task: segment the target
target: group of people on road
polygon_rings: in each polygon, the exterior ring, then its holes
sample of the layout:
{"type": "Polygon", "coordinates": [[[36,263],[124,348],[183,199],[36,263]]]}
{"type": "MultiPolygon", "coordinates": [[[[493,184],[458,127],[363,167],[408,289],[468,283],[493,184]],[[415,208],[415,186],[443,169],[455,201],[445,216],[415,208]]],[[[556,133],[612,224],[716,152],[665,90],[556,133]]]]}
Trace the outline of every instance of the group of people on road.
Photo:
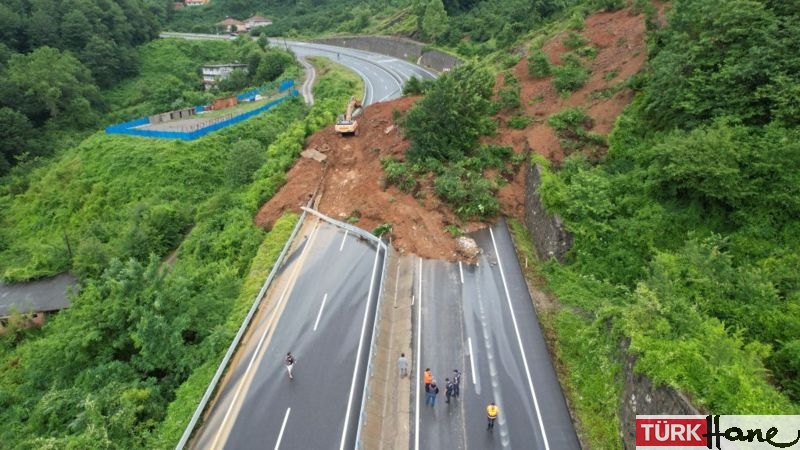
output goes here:
{"type": "MultiPolygon", "coordinates": [[[[436,396],[439,394],[440,390],[430,368],[426,368],[423,374],[426,396],[425,404],[435,408],[436,396]]],[[[453,373],[452,378],[445,378],[445,389],[446,403],[450,403],[451,399],[460,396],[460,384],[462,373],[459,369],[453,369],[453,373]]],[[[493,400],[487,405],[486,410],[488,422],[487,430],[493,430],[494,423],[499,413],[499,409],[493,400]]],[[[397,362],[400,379],[408,375],[408,369],[409,363],[404,353],[401,354],[397,362]]],[[[296,360],[293,354],[289,351],[284,358],[284,364],[287,369],[289,379],[293,381],[293,368],[296,360]]]]}
{"type": "MultiPolygon", "coordinates": [[[[426,368],[424,374],[424,380],[426,396],[426,405],[430,404],[433,408],[435,405],[436,397],[440,392],[439,388],[430,368],[426,368]]],[[[453,369],[453,378],[445,378],[445,387],[446,403],[450,403],[451,398],[459,396],[460,392],[461,371],[457,369],[453,369]]]]}
{"type": "MultiPolygon", "coordinates": [[[[426,396],[425,404],[435,407],[436,397],[440,392],[439,388],[430,368],[426,368],[423,374],[426,396]]],[[[452,378],[445,378],[445,387],[446,403],[450,403],[452,397],[460,397],[460,384],[462,373],[459,369],[453,369],[453,373],[452,378]]],[[[493,430],[495,422],[499,413],[499,407],[492,400],[486,407],[487,419],[488,421],[487,430],[493,430]]],[[[408,374],[408,362],[402,353],[398,361],[398,366],[401,378],[408,374]]]]}

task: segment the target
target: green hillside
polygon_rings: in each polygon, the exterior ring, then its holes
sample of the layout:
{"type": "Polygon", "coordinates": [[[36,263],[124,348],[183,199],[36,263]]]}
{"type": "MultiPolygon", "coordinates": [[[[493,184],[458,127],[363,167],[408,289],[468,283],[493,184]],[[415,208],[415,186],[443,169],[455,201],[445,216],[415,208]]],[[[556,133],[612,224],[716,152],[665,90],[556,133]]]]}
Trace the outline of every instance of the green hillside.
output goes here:
{"type": "MultiPolygon", "coordinates": [[[[800,414],[800,55],[800,9],[792,2],[761,0],[675,0],[667,5],[643,0],[442,1],[340,2],[213,0],[209,7],[172,11],[159,2],[38,4],[27,10],[22,2],[0,4],[1,27],[0,67],[0,277],[7,281],[29,280],[70,270],[79,276],[84,287],[67,309],[38,331],[11,327],[0,338],[0,448],[172,448],[254,295],[254,286],[265,277],[297,218],[287,215],[269,233],[252,225],[255,211],[280,188],[307,135],[331,123],[349,96],[363,92],[355,76],[331,66],[316,84],[314,107],[291,100],[254,119],[189,143],[104,135],[102,125],[206,101],[213,96],[200,90],[198,68],[206,62],[246,61],[254,78],[242,77],[224,93],[300,74],[290,55],[246,38],[218,42],[150,41],[158,28],[214,32],[214,23],[228,15],[244,18],[259,12],[276,22],[263,33],[311,36],[344,33],[400,33],[455,52],[471,62],[432,83],[409,83],[407,91],[426,95],[402,120],[412,134],[408,163],[385,160],[386,182],[415,187],[419,177],[433,174],[436,193],[464,217],[490,218],[498,208],[494,197],[504,171],[519,164],[507,147],[479,146],[480,137],[497,131],[493,114],[538,98],[520,98],[519,81],[505,73],[500,87],[491,68],[526,59],[530,78],[548,79],[563,96],[587,79],[586,63],[596,54],[578,36],[589,13],[629,7],[628,14],[641,14],[649,29],[646,68],[619,86],[633,90],[633,99],[606,140],[582,129],[583,110],[570,107],[544,120],[572,135],[580,144],[608,146],[602,154],[576,151],[557,165],[535,157],[546,168],[540,192],[547,209],[560,215],[575,241],[564,265],[549,261],[534,264],[538,281],[558,302],[542,315],[583,442],[592,449],[619,448],[621,342],[639,358],[635,369],[658,384],[679,388],[701,409],[717,414],[800,414]],[[120,72],[107,73],[89,57],[99,38],[131,59],[120,72]],[[542,46],[556,30],[572,30],[566,56],[556,65],[542,58],[542,46]],[[63,42],[42,28],[46,18],[63,17],[53,29],[67,37],[63,42]],[[138,26],[119,35],[112,26],[122,20],[138,26]],[[445,129],[450,122],[465,125],[463,129],[445,129]],[[441,110],[458,112],[449,120],[441,110]]],[[[520,254],[533,255],[524,229],[515,226],[520,254]]],[[[537,118],[514,116],[521,129],[537,118]]]]}

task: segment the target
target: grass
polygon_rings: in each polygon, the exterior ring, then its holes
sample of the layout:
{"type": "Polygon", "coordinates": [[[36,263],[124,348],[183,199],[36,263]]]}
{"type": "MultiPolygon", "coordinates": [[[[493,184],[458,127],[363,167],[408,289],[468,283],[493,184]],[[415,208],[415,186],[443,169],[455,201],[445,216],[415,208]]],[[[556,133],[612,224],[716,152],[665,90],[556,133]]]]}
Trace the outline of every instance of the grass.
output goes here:
{"type": "MultiPolygon", "coordinates": [[[[603,328],[600,322],[587,318],[588,312],[577,305],[564,305],[559,298],[553,298],[552,306],[534,304],[551,353],[555,356],[554,361],[555,368],[569,405],[576,419],[576,430],[584,447],[594,449],[620,448],[620,426],[618,413],[621,386],[618,380],[621,367],[616,355],[616,338],[610,331],[603,328]]],[[[554,297],[548,290],[553,282],[560,291],[561,283],[570,279],[564,278],[550,279],[536,256],[530,234],[522,223],[516,220],[509,220],[509,226],[520,263],[529,285],[542,291],[545,297],[554,297]]]]}

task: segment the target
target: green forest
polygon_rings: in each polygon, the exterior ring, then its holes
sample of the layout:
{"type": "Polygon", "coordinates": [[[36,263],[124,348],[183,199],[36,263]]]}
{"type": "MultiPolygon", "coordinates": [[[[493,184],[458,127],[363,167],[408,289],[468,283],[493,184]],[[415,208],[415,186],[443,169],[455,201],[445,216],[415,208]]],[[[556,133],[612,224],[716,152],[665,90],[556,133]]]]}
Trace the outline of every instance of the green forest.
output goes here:
{"type": "MultiPolygon", "coordinates": [[[[565,377],[561,382],[580,427],[581,441],[591,449],[619,448],[621,342],[638,358],[636,370],[657,383],[681,389],[700,410],[721,414],[800,414],[800,54],[800,7],[794,2],[759,0],[673,0],[659,17],[653,2],[642,0],[494,0],[290,1],[213,0],[207,7],[173,10],[168,2],[121,0],[26,1],[2,0],[0,12],[0,277],[6,282],[33,280],[67,271],[79,277],[83,289],[71,296],[72,305],[38,330],[18,327],[10,320],[0,342],[0,446],[11,448],[173,448],[297,218],[287,214],[268,231],[253,226],[254,212],[281,187],[307,136],[332,122],[346,100],[362,89],[355,74],[329,67],[315,85],[313,108],[293,99],[260,116],[190,143],[106,135],[103,126],[161,111],[201,104],[219,95],[301,76],[292,54],[267,46],[270,36],[310,37],[348,33],[401,34],[458,55],[468,63],[430,83],[409,82],[405,92],[424,96],[399,122],[412,142],[405,160],[383,160],[386,181],[414,194],[419,178],[432,176],[436,193],[463,219],[492,219],[499,209],[494,195],[501,181],[483,174],[514,173],[523,162],[510,148],[479,145],[479,137],[497,133],[493,114],[535,99],[522,98],[510,77],[499,88],[493,82],[506,63],[526,58],[531,78],[550,78],[565,93],[585,78],[579,55],[562,66],[549,66],[538,47],[556,30],[577,29],[590,13],[628,8],[647,22],[647,65],[626,83],[634,97],[607,137],[582,136],[608,147],[602,156],[577,151],[557,165],[536,155],[531,159],[545,168],[540,194],[548,210],[561,216],[574,241],[565,264],[545,260],[534,265],[536,276],[561,306],[542,315],[565,377]],[[159,30],[218,32],[214,24],[227,16],[243,19],[257,13],[275,21],[257,40],[201,41],[157,39],[159,30]],[[215,92],[203,92],[199,68],[204,64],[244,60],[249,70],[215,92]]],[[[571,127],[584,120],[579,109],[567,109],[547,119],[553,127],[571,127]]],[[[520,254],[533,255],[529,238],[518,223],[513,225],[520,254]]]]}

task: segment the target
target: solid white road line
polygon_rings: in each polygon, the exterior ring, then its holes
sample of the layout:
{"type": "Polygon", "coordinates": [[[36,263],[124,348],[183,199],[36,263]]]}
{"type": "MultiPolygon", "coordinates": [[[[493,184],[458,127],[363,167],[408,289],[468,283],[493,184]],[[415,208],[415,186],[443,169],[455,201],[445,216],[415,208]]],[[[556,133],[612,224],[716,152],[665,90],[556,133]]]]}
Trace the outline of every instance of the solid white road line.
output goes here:
{"type": "Polygon", "coordinates": [[[521,354],[528,382],[542,435],[545,446],[545,450],[549,450],[549,444],[547,438],[545,427],[544,427],[540,410],[536,396],[527,360],[521,340],[520,334],[515,314],[514,314],[509,292],[504,273],[500,257],[491,227],[489,229],[495,252],[504,288],[509,309],[511,315],[518,344],[521,354]]]}
{"type": "Polygon", "coordinates": [[[292,408],[288,408],[285,414],[285,415],[280,431],[277,441],[274,448],[276,450],[278,450],[280,446],[282,438],[288,419],[291,409],[292,408]]]}
{"type": "Polygon", "coordinates": [[[351,411],[356,387],[355,385],[360,368],[361,356],[364,345],[364,339],[367,327],[371,302],[378,268],[378,263],[381,250],[379,248],[376,252],[371,279],[366,304],[365,310],[356,358],[356,362],[352,378],[343,431],[340,443],[340,450],[344,450],[348,426],[349,426],[351,411]]]}
{"type": "Polygon", "coordinates": [[[326,293],[324,296],[323,300],[316,319],[314,326],[313,331],[316,331],[317,328],[327,299],[328,294],[326,293]]]}
{"type": "Polygon", "coordinates": [[[477,383],[475,365],[473,354],[473,350],[472,345],[471,338],[468,338],[468,345],[470,361],[471,372],[473,381],[473,385],[476,385],[477,383]]]}
{"type": "Polygon", "coordinates": [[[419,431],[420,417],[420,394],[421,374],[422,370],[421,365],[421,340],[422,336],[421,323],[422,289],[422,259],[419,257],[418,295],[419,301],[416,309],[417,313],[417,343],[415,352],[416,354],[416,388],[415,399],[416,403],[415,408],[415,447],[414,445],[415,450],[419,450],[420,430],[419,431]]]}
{"type": "Polygon", "coordinates": [[[463,268],[462,263],[460,260],[458,263],[459,264],[459,268],[460,278],[461,284],[464,284],[463,268]]]}
{"type": "Polygon", "coordinates": [[[346,239],[348,235],[349,230],[345,230],[345,233],[342,239],[342,241],[339,249],[340,253],[343,249],[345,242],[346,239]]]}

